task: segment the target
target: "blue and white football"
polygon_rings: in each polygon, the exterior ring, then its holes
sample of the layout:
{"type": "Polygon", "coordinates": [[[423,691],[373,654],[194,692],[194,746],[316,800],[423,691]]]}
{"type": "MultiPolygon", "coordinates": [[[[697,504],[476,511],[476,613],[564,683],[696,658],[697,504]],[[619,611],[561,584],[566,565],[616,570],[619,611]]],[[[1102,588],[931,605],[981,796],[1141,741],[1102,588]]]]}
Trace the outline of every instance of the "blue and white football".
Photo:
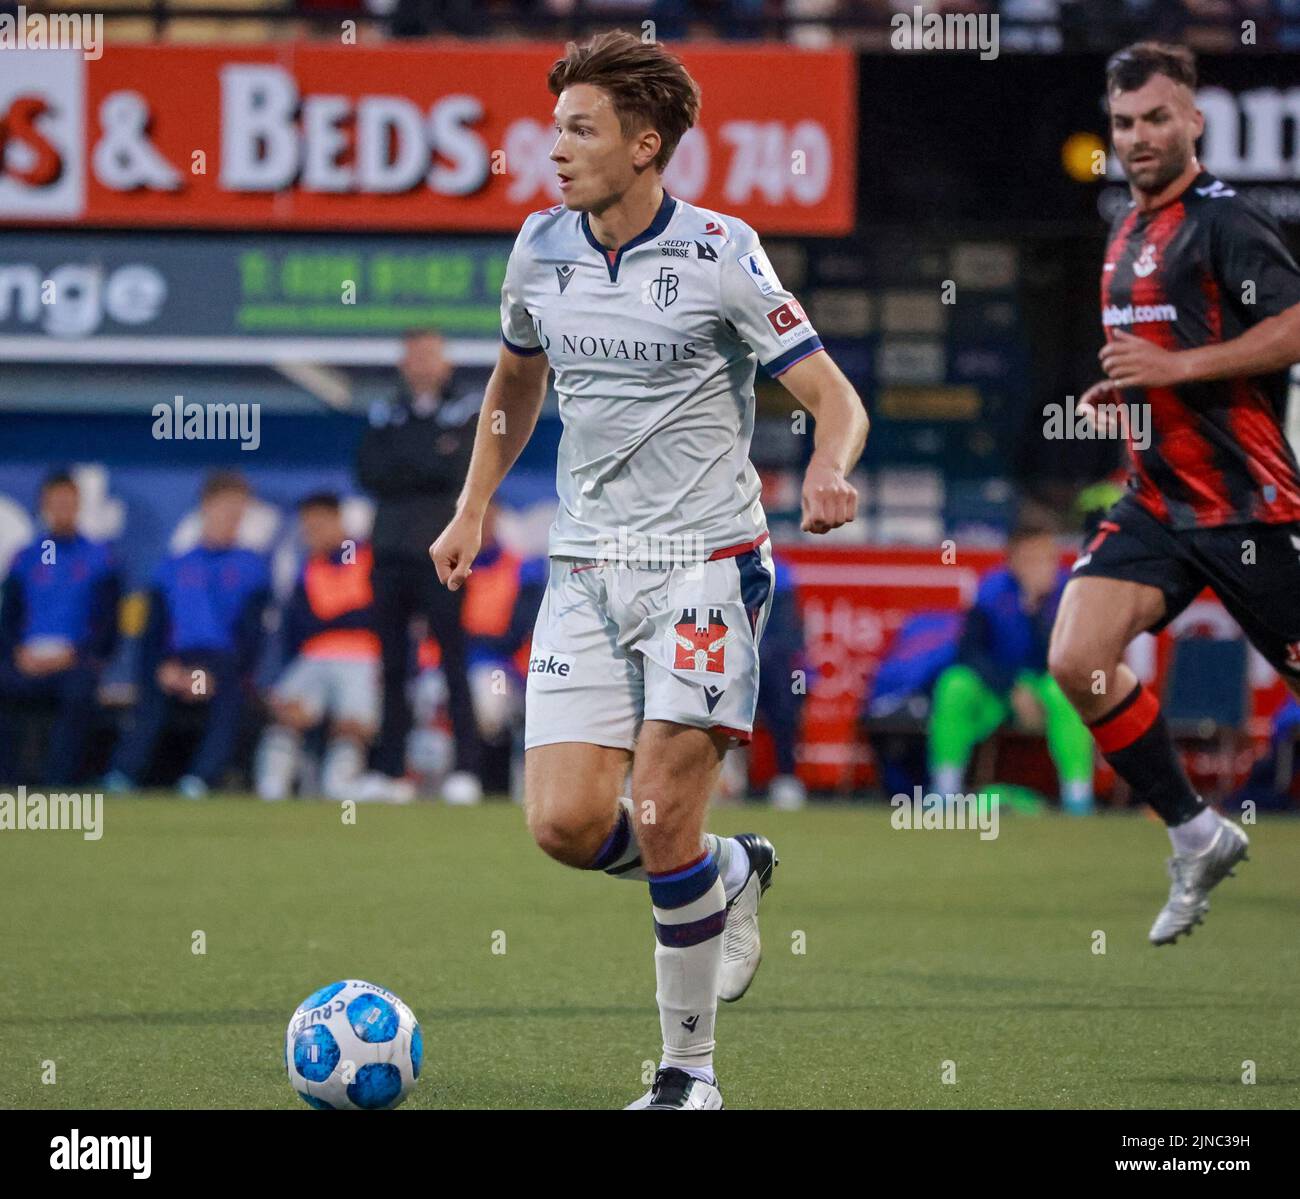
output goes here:
{"type": "Polygon", "coordinates": [[[299,1005],[289,1022],[285,1045],[285,1063],[291,1085],[303,1100],[316,1109],[384,1109],[397,1107],[410,1094],[421,1071],[423,1046],[420,1026],[410,1008],[392,992],[363,980],[344,980],[320,988],[299,1005]]]}

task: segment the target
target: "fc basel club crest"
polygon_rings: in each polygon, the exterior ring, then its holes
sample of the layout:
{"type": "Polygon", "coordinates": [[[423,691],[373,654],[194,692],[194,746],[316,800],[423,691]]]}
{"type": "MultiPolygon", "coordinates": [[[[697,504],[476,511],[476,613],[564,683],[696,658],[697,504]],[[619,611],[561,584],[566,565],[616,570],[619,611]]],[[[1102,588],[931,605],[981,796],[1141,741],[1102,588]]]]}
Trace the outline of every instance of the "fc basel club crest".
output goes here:
{"type": "Polygon", "coordinates": [[[677,299],[679,276],[667,266],[661,268],[658,277],[648,283],[648,293],[655,306],[662,312],[677,299]]]}
{"type": "Polygon", "coordinates": [[[701,619],[699,608],[689,608],[682,611],[681,619],[667,633],[675,648],[673,669],[703,672],[725,673],[725,646],[732,636],[723,618],[721,608],[706,608],[707,616],[701,619]]]}

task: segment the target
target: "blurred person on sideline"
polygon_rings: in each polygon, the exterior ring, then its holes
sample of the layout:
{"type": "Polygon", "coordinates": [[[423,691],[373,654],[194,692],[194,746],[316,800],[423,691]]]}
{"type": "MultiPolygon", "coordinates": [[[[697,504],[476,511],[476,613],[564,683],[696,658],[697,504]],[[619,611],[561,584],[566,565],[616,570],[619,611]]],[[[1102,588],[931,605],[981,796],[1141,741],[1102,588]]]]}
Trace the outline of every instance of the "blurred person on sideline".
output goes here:
{"type": "Polygon", "coordinates": [[[320,776],[322,793],[331,800],[356,799],[357,785],[365,764],[365,754],[378,726],[380,645],[374,630],[371,546],[346,537],[338,495],[322,492],[307,496],[298,505],[300,536],[309,553],[283,615],[282,632],[286,668],[268,698],[273,720],[262,736],[255,771],[257,792],[263,800],[276,801],[289,797],[298,778],[303,734],[328,720],[328,737],[320,776]]]}
{"type": "Polygon", "coordinates": [[[955,662],[944,670],[935,684],[928,733],[931,791],[940,794],[961,793],[965,772],[975,748],[1012,716],[1017,727],[1032,732],[1043,731],[1060,780],[1062,808],[1073,814],[1087,814],[1093,809],[1093,758],[1091,734],[1047,670],[1047,649],[1061,594],[1070,575],[1060,562],[1055,521],[1048,510],[1026,504],[1008,540],[1006,566],[989,572],[980,582],[975,602],[965,617],[955,662]]]}
{"type": "Polygon", "coordinates": [[[103,786],[116,793],[137,788],[148,776],[159,739],[178,711],[187,706],[204,709],[202,739],[176,787],[188,799],[202,799],[219,783],[229,763],[246,707],[247,683],[262,646],[270,583],[268,566],[263,556],[237,545],[238,532],[250,497],[249,484],[238,472],[218,471],[208,477],[201,491],[199,543],[190,550],[169,556],[156,570],[149,598],[149,614],[139,647],[139,689],[132,727],[122,740],[103,786]]]}
{"type": "Polygon", "coordinates": [[[14,558],[0,598],[0,778],[12,782],[34,702],[54,705],[54,719],[45,748],[40,784],[63,787],[79,780],[100,674],[116,648],[121,580],[110,547],[79,534],[80,492],[71,474],[57,471],[43,481],[38,505],[43,531],[14,558]]]}
{"type": "Polygon", "coordinates": [[[477,720],[486,747],[514,759],[515,733],[520,730],[532,632],[544,592],[550,567],[546,555],[525,558],[506,548],[497,537],[498,515],[496,505],[490,504],[485,512],[482,547],[464,587],[463,623],[468,639],[469,677],[477,720]]]}
{"type": "Polygon", "coordinates": [[[440,648],[456,751],[455,769],[443,781],[443,795],[451,802],[472,803],[481,798],[479,737],[470,689],[462,619],[463,593],[442,588],[427,552],[428,529],[443,526],[451,519],[473,445],[482,393],[450,394],[453,369],[441,334],[431,330],[410,332],[404,339],[400,390],[390,403],[377,405],[358,449],[357,476],[361,486],[377,499],[372,539],[375,624],[382,652],[382,717],[373,759],[374,771],[361,780],[358,798],[403,803],[414,797],[415,785],[407,778],[406,745],[413,718],[408,687],[412,671],[411,619],[422,615],[440,648]]]}

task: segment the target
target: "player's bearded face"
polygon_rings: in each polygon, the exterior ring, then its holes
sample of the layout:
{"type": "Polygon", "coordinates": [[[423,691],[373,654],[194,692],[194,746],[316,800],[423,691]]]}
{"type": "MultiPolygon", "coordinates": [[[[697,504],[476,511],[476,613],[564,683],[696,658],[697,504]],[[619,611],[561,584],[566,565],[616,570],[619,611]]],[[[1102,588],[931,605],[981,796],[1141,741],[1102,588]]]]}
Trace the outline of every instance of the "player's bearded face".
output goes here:
{"type": "Polygon", "coordinates": [[[1190,89],[1163,75],[1152,76],[1141,88],[1126,92],[1112,92],[1109,97],[1111,132],[1114,149],[1132,186],[1140,192],[1158,193],[1184,172],[1195,153],[1195,143],[1204,126],[1190,89]]]}
{"type": "Polygon", "coordinates": [[[598,211],[625,192],[636,176],[633,158],[636,145],[625,138],[611,98],[603,89],[584,83],[564,89],[555,108],[556,139],[550,157],[555,166],[563,203],[572,211],[598,211]]]}

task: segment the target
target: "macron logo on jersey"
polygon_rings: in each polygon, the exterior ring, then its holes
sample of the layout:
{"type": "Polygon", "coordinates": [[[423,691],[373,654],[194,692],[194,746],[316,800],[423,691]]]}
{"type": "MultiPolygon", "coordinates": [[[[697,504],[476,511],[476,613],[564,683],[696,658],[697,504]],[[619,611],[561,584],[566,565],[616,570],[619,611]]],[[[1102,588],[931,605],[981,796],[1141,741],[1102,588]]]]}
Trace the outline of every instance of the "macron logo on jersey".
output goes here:
{"type": "Polygon", "coordinates": [[[1209,198],[1225,198],[1235,196],[1236,192],[1219,180],[1215,180],[1207,187],[1195,189],[1197,194],[1209,198]]]}

